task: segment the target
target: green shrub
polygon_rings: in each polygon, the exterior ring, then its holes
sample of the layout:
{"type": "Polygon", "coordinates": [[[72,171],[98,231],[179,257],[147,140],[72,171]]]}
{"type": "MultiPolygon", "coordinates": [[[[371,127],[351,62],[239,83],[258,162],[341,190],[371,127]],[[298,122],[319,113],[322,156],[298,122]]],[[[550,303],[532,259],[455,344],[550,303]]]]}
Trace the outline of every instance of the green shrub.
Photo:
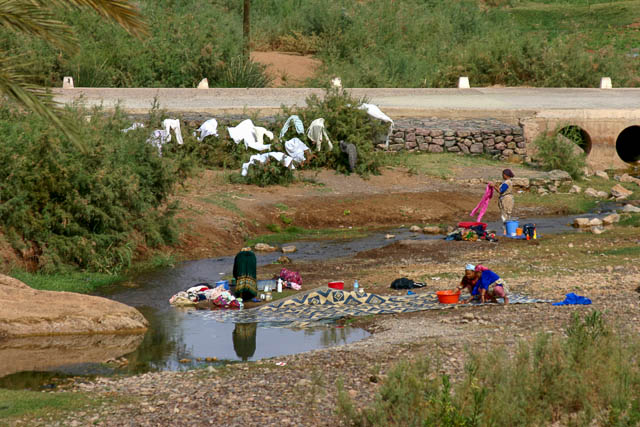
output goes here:
{"type": "Polygon", "coordinates": [[[560,133],[561,129],[557,129],[551,135],[543,134],[536,138],[533,143],[537,151],[536,157],[540,162],[543,168],[547,170],[561,169],[567,172],[575,179],[582,178],[586,164],[586,156],[577,144],[577,138],[579,138],[575,131],[565,131],[565,136],[560,133]]]}
{"type": "Polygon", "coordinates": [[[8,239],[23,258],[39,269],[54,270],[64,264],[102,272],[112,272],[129,265],[141,245],[155,247],[176,242],[177,230],[173,218],[176,206],[167,202],[174,185],[188,173],[182,160],[158,156],[156,149],[146,142],[148,129],[140,129],[125,134],[120,130],[130,125],[120,110],[105,116],[98,108],[91,111],[78,107],[69,107],[66,112],[70,119],[82,123],[81,136],[84,146],[81,152],[58,130],[35,115],[19,113],[5,105],[0,107],[0,131],[4,137],[0,149],[0,202],[0,222],[8,239]]]}
{"type": "Polygon", "coordinates": [[[266,66],[252,61],[247,61],[242,56],[232,58],[228,63],[224,65],[222,75],[221,86],[226,87],[238,87],[253,88],[268,87],[273,80],[265,72],[266,66]]]}
{"type": "Polygon", "coordinates": [[[249,166],[247,177],[243,177],[240,173],[233,173],[229,175],[229,181],[232,183],[238,183],[256,185],[262,187],[273,185],[287,185],[293,183],[295,180],[294,172],[290,169],[285,167],[278,162],[270,160],[263,164],[260,163],[249,166]]]}
{"type": "Polygon", "coordinates": [[[497,425],[636,425],[640,420],[640,367],[637,357],[640,341],[636,335],[624,336],[620,333],[614,333],[604,321],[600,312],[593,311],[581,318],[575,313],[564,337],[551,338],[548,334],[540,334],[533,343],[521,342],[514,356],[501,349],[491,349],[470,354],[466,364],[463,378],[453,387],[446,375],[438,377],[432,365],[425,358],[412,362],[401,362],[390,371],[371,405],[357,411],[348,395],[342,391],[339,395],[338,413],[347,425],[450,425],[454,426],[497,425]]]}

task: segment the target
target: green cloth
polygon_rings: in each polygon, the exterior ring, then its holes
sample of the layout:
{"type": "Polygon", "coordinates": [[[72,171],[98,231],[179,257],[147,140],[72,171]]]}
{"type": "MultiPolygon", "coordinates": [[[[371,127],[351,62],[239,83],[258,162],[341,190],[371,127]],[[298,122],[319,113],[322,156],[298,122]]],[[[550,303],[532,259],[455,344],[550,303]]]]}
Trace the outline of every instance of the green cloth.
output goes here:
{"type": "Polygon", "coordinates": [[[232,334],[233,343],[234,349],[238,357],[245,361],[246,361],[254,355],[256,348],[256,339],[257,323],[251,323],[243,324],[237,323],[232,334]]]}
{"type": "Polygon", "coordinates": [[[248,300],[254,298],[257,294],[257,262],[255,254],[251,251],[241,251],[236,256],[234,261],[233,274],[236,282],[235,289],[235,296],[248,300]]]}

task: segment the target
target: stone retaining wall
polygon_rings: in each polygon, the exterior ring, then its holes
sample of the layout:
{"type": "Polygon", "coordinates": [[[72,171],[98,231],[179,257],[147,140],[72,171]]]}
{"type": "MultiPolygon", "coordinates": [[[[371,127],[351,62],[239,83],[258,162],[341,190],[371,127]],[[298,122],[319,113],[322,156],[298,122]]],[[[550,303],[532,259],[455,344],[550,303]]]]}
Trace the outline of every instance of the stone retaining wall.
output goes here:
{"type": "MultiPolygon", "coordinates": [[[[402,120],[395,123],[394,130],[390,138],[388,150],[393,151],[405,150],[437,153],[444,152],[450,152],[466,154],[480,154],[484,153],[505,159],[514,158],[525,161],[527,155],[526,144],[522,127],[509,124],[493,119],[455,120],[433,118],[424,120],[402,120]]],[[[379,144],[378,149],[386,149],[385,144],[379,144]]]]}

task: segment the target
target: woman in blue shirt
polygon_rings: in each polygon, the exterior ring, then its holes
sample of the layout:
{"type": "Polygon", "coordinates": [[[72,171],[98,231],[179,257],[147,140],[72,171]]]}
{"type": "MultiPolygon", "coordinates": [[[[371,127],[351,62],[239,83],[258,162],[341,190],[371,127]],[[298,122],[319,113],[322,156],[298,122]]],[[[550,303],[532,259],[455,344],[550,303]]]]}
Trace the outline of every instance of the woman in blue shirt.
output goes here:
{"type": "MultiPolygon", "coordinates": [[[[494,188],[499,194],[498,204],[501,214],[501,218],[504,223],[510,219],[514,208],[514,199],[511,180],[514,176],[514,174],[509,168],[502,171],[503,182],[500,184],[494,184],[494,188]]],[[[506,235],[506,226],[505,224],[504,234],[506,235]]]]}
{"type": "Polygon", "coordinates": [[[477,281],[471,292],[472,297],[479,297],[481,302],[484,303],[488,300],[493,302],[497,302],[497,298],[503,298],[505,305],[509,303],[506,286],[505,282],[494,272],[479,264],[475,269],[477,281]]]}

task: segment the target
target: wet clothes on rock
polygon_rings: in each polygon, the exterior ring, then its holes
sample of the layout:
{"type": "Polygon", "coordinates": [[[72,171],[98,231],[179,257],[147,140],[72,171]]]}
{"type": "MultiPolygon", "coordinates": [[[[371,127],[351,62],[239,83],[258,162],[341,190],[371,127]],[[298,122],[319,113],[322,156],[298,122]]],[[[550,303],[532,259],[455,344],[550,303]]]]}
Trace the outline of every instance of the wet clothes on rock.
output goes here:
{"type": "Polygon", "coordinates": [[[499,188],[499,199],[498,203],[501,214],[501,218],[503,222],[510,220],[513,212],[514,204],[514,199],[511,179],[508,179],[503,182],[499,188]]]}
{"type": "Polygon", "coordinates": [[[233,276],[236,282],[235,287],[235,296],[243,298],[243,300],[250,300],[257,295],[257,260],[255,254],[251,251],[241,251],[236,256],[234,260],[233,272],[233,276]]]}

